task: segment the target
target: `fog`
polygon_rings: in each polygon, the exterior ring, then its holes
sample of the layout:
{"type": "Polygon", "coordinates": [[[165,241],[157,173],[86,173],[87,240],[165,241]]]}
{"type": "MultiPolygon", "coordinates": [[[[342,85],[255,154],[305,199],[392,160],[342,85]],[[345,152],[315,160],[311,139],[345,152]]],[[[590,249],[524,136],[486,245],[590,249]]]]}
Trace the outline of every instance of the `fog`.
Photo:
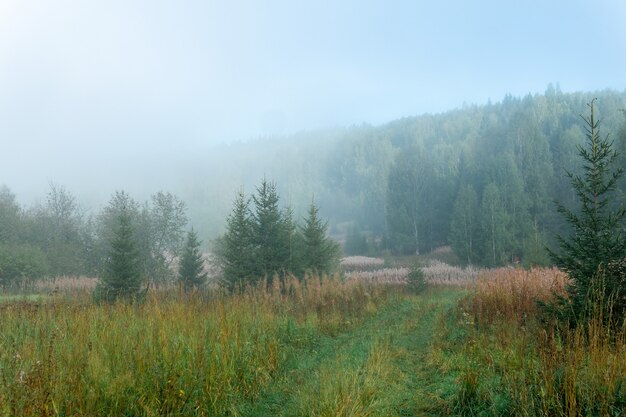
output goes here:
{"type": "MultiPolygon", "coordinates": [[[[204,178],[218,175],[227,162],[219,158],[223,145],[288,135],[298,132],[366,124],[378,125],[406,116],[446,111],[470,103],[482,104],[511,94],[518,96],[543,92],[549,83],[559,83],[562,91],[589,91],[607,88],[624,89],[626,60],[626,6],[620,0],[532,2],[516,5],[497,1],[453,2],[323,1],[236,1],[232,2],[198,1],[174,2],[156,1],[0,0],[0,184],[5,184],[26,204],[43,199],[50,181],[65,185],[79,200],[94,208],[106,201],[114,189],[126,189],[142,198],[159,189],[192,190],[204,178]]],[[[232,195],[213,190],[211,196],[230,200],[232,195]]],[[[259,169],[272,177],[272,164],[259,169]]],[[[233,179],[232,183],[256,181],[248,178],[233,179]]]]}

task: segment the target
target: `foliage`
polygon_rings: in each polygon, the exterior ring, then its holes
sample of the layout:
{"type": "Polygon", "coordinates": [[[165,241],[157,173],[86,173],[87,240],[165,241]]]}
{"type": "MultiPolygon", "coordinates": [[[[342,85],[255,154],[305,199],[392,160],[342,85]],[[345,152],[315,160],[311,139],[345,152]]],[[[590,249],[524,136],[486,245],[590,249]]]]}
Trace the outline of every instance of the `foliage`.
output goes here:
{"type": "Polygon", "coordinates": [[[304,269],[309,273],[329,274],[337,269],[337,264],[340,249],[336,242],[327,237],[328,223],[319,218],[319,208],[312,202],[309,208],[309,214],[301,228],[301,232],[303,240],[303,252],[302,261],[304,269]]]}
{"type": "MultiPolygon", "coordinates": [[[[590,296],[598,285],[593,281],[601,279],[599,269],[604,268],[612,262],[623,260],[626,256],[626,235],[624,231],[626,216],[626,205],[615,198],[615,187],[624,170],[620,167],[613,167],[618,156],[609,137],[601,138],[599,130],[599,122],[595,115],[595,99],[589,104],[590,114],[589,118],[583,118],[586,124],[587,138],[585,146],[578,146],[579,156],[583,164],[583,175],[578,175],[567,171],[580,205],[579,211],[571,210],[561,203],[557,203],[558,210],[565,218],[573,230],[569,237],[558,236],[560,253],[550,252],[554,262],[572,278],[568,291],[571,308],[565,308],[564,312],[572,312],[577,319],[589,314],[590,296]]],[[[612,294],[623,290],[623,282],[608,275],[603,285],[604,297],[607,301],[612,294]]]]}
{"type": "Polygon", "coordinates": [[[454,206],[450,228],[450,233],[449,240],[452,247],[459,257],[465,261],[469,265],[477,262],[479,250],[477,247],[479,226],[478,221],[478,198],[476,193],[471,185],[466,185],[458,193],[454,206]]]}
{"type": "Polygon", "coordinates": [[[251,216],[249,206],[249,202],[242,189],[238,194],[234,202],[232,211],[226,221],[226,231],[222,238],[217,246],[217,255],[221,265],[223,278],[222,282],[225,287],[232,291],[238,286],[256,279],[252,255],[254,252],[254,246],[252,240],[252,235],[251,216]]]}
{"type": "Polygon", "coordinates": [[[44,254],[38,248],[25,244],[23,245],[0,245],[0,286],[4,289],[15,287],[24,287],[30,285],[35,281],[44,277],[48,271],[48,266],[44,254]]]}
{"type": "Polygon", "coordinates": [[[21,225],[20,212],[21,210],[16,201],[15,196],[5,185],[0,188],[0,244],[15,243],[19,237],[21,225]]]}
{"type": "Polygon", "coordinates": [[[207,281],[207,274],[204,270],[204,262],[200,248],[201,242],[198,240],[197,233],[192,229],[188,232],[186,241],[180,261],[178,274],[179,276],[179,280],[182,284],[185,290],[188,290],[201,287],[207,281]]]}
{"type": "MultiPolygon", "coordinates": [[[[471,187],[475,192],[479,207],[474,218],[464,217],[477,227],[472,238],[472,264],[499,265],[517,262],[529,266],[547,263],[543,246],[556,247],[555,234],[567,237],[569,224],[551,209],[549,202],[555,199],[578,215],[578,199],[567,177],[559,173],[568,166],[574,175],[584,175],[578,160],[576,145],[584,145],[585,135],[576,116],[594,96],[599,98],[596,104],[603,117],[603,128],[615,133],[616,165],[625,166],[626,131],[622,109],[626,107],[626,93],[607,90],[590,93],[564,93],[549,87],[545,93],[519,97],[507,96],[502,100],[479,106],[472,105],[442,113],[408,117],[379,126],[365,126],[300,133],[290,136],[233,144],[190,158],[179,174],[184,178],[195,178],[177,189],[200,236],[205,240],[224,232],[223,220],[231,210],[230,200],[216,197],[227,195],[241,185],[242,179],[250,181],[266,174],[280,183],[293,202],[307,202],[314,192],[321,216],[329,220],[330,232],[340,240],[347,237],[342,225],[355,222],[370,244],[366,254],[378,256],[377,250],[414,255],[418,245],[421,254],[450,243],[467,263],[466,250],[459,239],[463,218],[459,208],[465,188],[471,187]],[[508,235],[494,261],[487,223],[483,222],[480,208],[490,183],[498,189],[500,204],[507,216],[501,217],[508,235]],[[210,165],[220,176],[197,177],[197,172],[205,172],[210,165]]],[[[54,274],[86,274],[94,276],[102,272],[107,252],[108,234],[114,221],[107,220],[106,210],[82,211],[80,202],[59,185],[51,185],[49,196],[40,197],[41,205],[22,206],[5,186],[0,193],[0,242],[6,244],[28,244],[42,250],[54,274]],[[63,201],[76,208],[69,217],[64,217],[63,201]]],[[[142,273],[158,284],[175,277],[170,267],[182,242],[180,199],[169,199],[166,193],[159,193],[167,198],[152,197],[138,203],[135,229],[142,260],[142,273]],[[165,234],[155,232],[164,225],[178,225],[165,234]],[[160,202],[166,203],[163,211],[155,208],[160,202]],[[159,214],[170,216],[168,221],[159,214]]],[[[307,204],[294,204],[292,219],[306,216],[307,204]]],[[[616,199],[626,194],[626,177],[622,176],[615,188],[616,199]]],[[[291,256],[292,268],[300,268],[295,257],[291,256]]],[[[249,181],[245,187],[257,185],[249,181]]]]}
{"type": "Polygon", "coordinates": [[[264,180],[251,199],[254,204],[254,210],[250,210],[250,201],[241,190],[233,204],[233,209],[226,222],[226,233],[218,240],[216,254],[222,269],[222,283],[227,289],[231,290],[275,276],[283,278],[289,274],[301,276],[305,273],[332,273],[338,267],[339,246],[326,236],[327,224],[319,218],[317,206],[312,204],[309,210],[309,215],[299,229],[293,219],[292,209],[279,210],[279,197],[274,183],[264,180]]]}
{"type": "Polygon", "coordinates": [[[505,208],[502,194],[495,183],[490,183],[485,189],[481,206],[481,223],[484,236],[483,243],[484,263],[493,266],[500,265],[507,262],[510,258],[509,250],[512,237],[510,224],[511,220],[509,214],[505,208]]]}
{"type": "Polygon", "coordinates": [[[40,215],[39,221],[45,223],[40,225],[39,231],[47,231],[43,237],[45,241],[44,247],[50,267],[50,271],[54,276],[67,275],[79,275],[85,272],[85,268],[82,253],[83,249],[81,239],[82,213],[74,196],[69,193],[64,187],[51,183],[47,198],[45,210],[40,215]]]}
{"type": "Polygon", "coordinates": [[[425,274],[419,262],[415,262],[413,266],[409,270],[406,281],[409,291],[415,293],[419,293],[423,291],[426,287],[427,282],[425,274]]]}
{"type": "Polygon", "coordinates": [[[98,286],[95,291],[96,300],[114,301],[119,298],[136,299],[139,295],[143,279],[140,268],[140,259],[132,225],[133,201],[124,193],[115,194],[114,200],[118,209],[117,220],[110,243],[110,252],[105,264],[105,268],[98,286]]]}
{"type": "Polygon", "coordinates": [[[188,221],[185,204],[171,193],[159,192],[151,196],[151,205],[147,214],[147,228],[150,234],[146,239],[148,247],[148,259],[145,272],[147,276],[157,283],[164,283],[172,278],[172,262],[181,252],[184,240],[184,229],[188,221]]]}
{"type": "Polygon", "coordinates": [[[290,261],[291,218],[279,209],[279,196],[274,183],[264,179],[252,197],[254,208],[252,215],[252,243],[254,247],[254,252],[256,269],[254,274],[258,277],[271,277],[275,274],[282,274],[286,272],[286,268],[290,261]]]}

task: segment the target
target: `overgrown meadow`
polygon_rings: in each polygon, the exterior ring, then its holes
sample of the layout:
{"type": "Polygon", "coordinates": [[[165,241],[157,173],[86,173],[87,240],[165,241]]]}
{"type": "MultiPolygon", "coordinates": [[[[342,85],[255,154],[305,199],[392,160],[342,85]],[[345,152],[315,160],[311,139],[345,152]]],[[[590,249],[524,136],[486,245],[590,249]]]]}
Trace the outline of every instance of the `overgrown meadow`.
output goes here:
{"type": "Polygon", "coordinates": [[[276,279],[231,295],[216,290],[187,293],[173,289],[152,290],[143,303],[95,304],[87,291],[71,291],[71,280],[47,296],[9,299],[2,304],[0,327],[0,416],[187,416],[286,415],[321,416],[425,415],[548,416],[622,416],[626,401],[626,323],[611,329],[599,315],[587,326],[562,327],[556,323],[546,324],[538,301],[548,302],[564,291],[568,276],[555,269],[456,270],[438,263],[424,267],[428,287],[420,294],[406,291],[401,276],[387,281],[389,273],[381,261],[359,260],[367,271],[354,267],[347,276],[276,279]],[[359,271],[379,276],[359,277],[359,271]]]}
{"type": "Polygon", "coordinates": [[[173,290],[151,293],[143,304],[94,304],[88,294],[34,301],[14,301],[3,305],[0,326],[0,413],[7,416],[180,415],[239,415],[238,410],[247,402],[252,402],[301,346],[314,344],[319,335],[333,335],[355,326],[372,314],[397,291],[392,287],[371,285],[357,281],[343,282],[337,277],[324,278],[313,276],[301,282],[295,278],[270,283],[231,296],[217,292],[187,294],[173,290]]]}

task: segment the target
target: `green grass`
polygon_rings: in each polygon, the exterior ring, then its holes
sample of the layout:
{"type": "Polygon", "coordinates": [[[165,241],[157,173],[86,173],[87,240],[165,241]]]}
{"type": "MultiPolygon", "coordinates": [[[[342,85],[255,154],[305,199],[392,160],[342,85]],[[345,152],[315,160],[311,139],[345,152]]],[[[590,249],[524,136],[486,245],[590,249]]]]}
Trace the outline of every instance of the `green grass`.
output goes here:
{"type": "Polygon", "coordinates": [[[262,398],[266,388],[293,363],[301,352],[307,352],[320,342],[359,327],[397,296],[397,288],[374,286],[358,283],[343,283],[336,278],[323,280],[313,276],[304,285],[295,280],[238,295],[161,293],[154,294],[142,305],[117,304],[96,306],[90,299],[64,299],[42,304],[15,302],[6,305],[0,324],[0,416],[76,416],[247,415],[244,410],[262,398]]]}
{"type": "Polygon", "coordinates": [[[94,305],[90,299],[59,297],[37,304],[13,299],[3,305],[0,327],[0,416],[434,416],[558,416],[581,415],[620,416],[626,405],[626,331],[607,338],[601,325],[588,334],[577,330],[559,335],[547,332],[535,316],[537,308],[528,299],[528,290],[541,295],[544,287],[532,280],[520,279],[519,271],[498,285],[483,285],[470,292],[451,287],[427,289],[418,295],[405,292],[401,287],[312,277],[304,283],[294,280],[237,295],[164,293],[152,294],[143,305],[94,305]],[[524,291],[512,291],[509,286],[523,284],[524,291]]]}
{"type": "Polygon", "coordinates": [[[293,360],[246,411],[246,415],[263,416],[391,416],[440,415],[446,408],[446,395],[454,384],[454,377],[441,377],[439,370],[430,360],[431,345],[438,317],[453,308],[463,292],[450,290],[431,290],[419,295],[407,295],[394,299],[375,315],[354,329],[334,337],[322,337],[298,353],[293,360]]]}
{"type": "Polygon", "coordinates": [[[461,292],[431,290],[417,296],[405,294],[395,286],[374,286],[313,278],[305,286],[295,282],[237,296],[213,296],[209,298],[179,294],[154,295],[144,305],[96,305],[87,300],[62,300],[38,305],[15,303],[4,312],[0,327],[0,416],[73,416],[100,415],[148,416],[174,415],[309,416],[437,415],[448,381],[442,380],[428,357],[437,317],[454,306],[461,292]]]}

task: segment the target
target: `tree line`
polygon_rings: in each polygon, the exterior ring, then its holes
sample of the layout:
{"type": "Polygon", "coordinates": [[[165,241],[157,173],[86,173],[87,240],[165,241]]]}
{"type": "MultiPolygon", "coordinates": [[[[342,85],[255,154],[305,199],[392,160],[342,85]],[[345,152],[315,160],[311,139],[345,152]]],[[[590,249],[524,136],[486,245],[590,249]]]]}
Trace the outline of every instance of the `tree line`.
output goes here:
{"type": "Polygon", "coordinates": [[[62,186],[51,184],[44,204],[26,208],[19,205],[14,194],[6,187],[0,188],[0,283],[3,287],[28,285],[31,280],[43,277],[72,276],[99,276],[105,273],[116,231],[119,227],[120,217],[125,217],[133,233],[134,249],[137,253],[137,270],[139,274],[155,283],[161,283],[173,279],[175,275],[171,267],[174,260],[182,251],[188,219],[184,203],[171,193],[159,192],[151,196],[150,200],[140,204],[124,191],[115,192],[106,206],[97,214],[87,215],[74,196],[62,186]]]}
{"type": "MultiPolygon", "coordinates": [[[[578,147],[585,143],[585,130],[580,118],[590,100],[590,94],[565,94],[550,86],[545,94],[520,98],[508,96],[500,103],[468,107],[441,114],[404,119],[376,128],[365,128],[359,139],[346,140],[330,168],[328,181],[337,201],[343,202],[345,208],[332,208],[335,215],[345,212],[352,215],[352,227],[334,232],[346,234],[346,253],[373,253],[411,254],[428,252],[438,247],[450,245],[462,263],[495,266],[519,262],[525,265],[544,265],[552,263],[545,248],[556,245],[555,235],[567,233],[567,222],[554,211],[554,201],[560,201],[567,208],[576,210],[576,192],[565,173],[567,169],[577,176],[584,170],[578,159],[578,147]]],[[[616,164],[626,166],[626,93],[606,91],[597,94],[596,110],[617,151],[616,164]]],[[[615,184],[617,199],[625,197],[626,181],[621,177],[615,184]]],[[[345,213],[342,219],[333,219],[339,226],[350,218],[345,213]]]]}
{"type": "MultiPolygon", "coordinates": [[[[206,284],[207,276],[200,240],[194,229],[184,232],[189,223],[184,203],[171,193],[159,192],[142,204],[123,191],[115,192],[105,207],[96,215],[85,216],[75,198],[63,187],[51,183],[45,205],[26,210],[18,205],[14,196],[5,186],[0,193],[0,283],[4,288],[26,286],[41,278],[47,277],[87,275],[101,277],[95,292],[97,299],[112,300],[122,297],[139,297],[151,285],[179,283],[186,291],[206,284]]],[[[318,208],[312,200],[307,215],[302,222],[295,221],[292,208],[282,208],[275,183],[264,180],[250,199],[240,192],[226,221],[226,232],[214,243],[216,259],[222,271],[219,282],[229,290],[290,274],[300,276],[306,273],[329,274],[337,270],[340,248],[327,234],[328,224],[320,218],[318,208]]]]}

